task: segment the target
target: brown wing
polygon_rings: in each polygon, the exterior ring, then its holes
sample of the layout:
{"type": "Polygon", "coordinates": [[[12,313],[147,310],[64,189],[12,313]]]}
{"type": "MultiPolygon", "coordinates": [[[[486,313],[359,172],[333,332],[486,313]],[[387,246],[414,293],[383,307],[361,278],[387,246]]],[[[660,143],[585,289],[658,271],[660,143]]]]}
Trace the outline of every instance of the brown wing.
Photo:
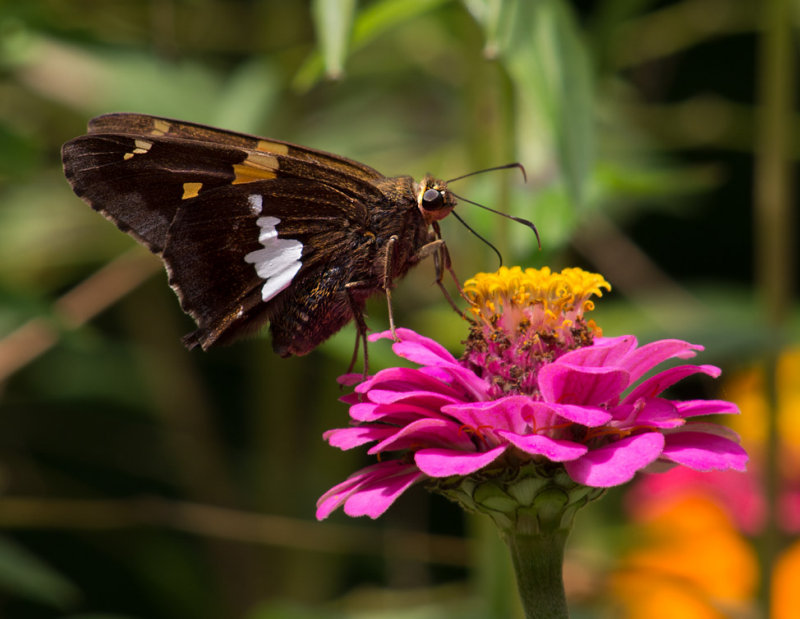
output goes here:
{"type": "Polygon", "coordinates": [[[374,237],[369,232],[371,210],[388,202],[382,188],[384,177],[370,167],[338,156],[282,142],[215,129],[200,125],[134,114],[113,114],[93,119],[88,133],[65,144],[62,150],[65,173],[77,195],[164,260],[183,309],[195,319],[199,329],[186,338],[187,345],[205,347],[257,330],[272,318],[279,327],[274,342],[281,352],[308,352],[310,344],[295,347],[297,324],[305,316],[322,331],[303,341],[321,342],[350,319],[353,314],[341,303],[344,286],[356,277],[348,268],[360,260],[367,266],[374,237]]]}
{"type": "MultiPolygon", "coordinates": [[[[129,133],[90,133],[67,142],[62,149],[62,157],[66,176],[77,194],[119,227],[158,254],[163,251],[169,226],[182,202],[217,188],[279,178],[291,178],[327,184],[363,203],[382,200],[383,196],[373,180],[367,180],[364,167],[353,167],[342,158],[331,165],[327,159],[316,161],[306,156],[306,151],[302,150],[304,157],[293,156],[294,148],[282,143],[260,141],[258,150],[227,143],[195,140],[165,135],[145,135],[129,133]]],[[[363,207],[344,216],[358,220],[366,217],[363,207]]]]}
{"type": "Polygon", "coordinates": [[[88,128],[90,134],[103,133],[117,133],[156,137],[164,136],[217,144],[225,144],[252,151],[284,154],[294,158],[310,162],[333,169],[338,169],[347,174],[363,180],[370,180],[382,178],[382,174],[365,164],[334,154],[282,141],[247,134],[224,130],[200,124],[133,113],[116,113],[99,116],[91,120],[88,128]]]}
{"type": "MultiPolygon", "coordinates": [[[[314,290],[344,293],[346,284],[358,277],[359,265],[348,259],[367,253],[375,238],[364,226],[343,217],[343,203],[354,199],[325,184],[293,179],[275,179],[241,186],[225,186],[201,194],[180,206],[168,233],[163,257],[173,286],[184,310],[196,320],[199,329],[185,338],[187,346],[201,345],[204,349],[217,342],[227,342],[258,330],[277,316],[296,311],[307,301],[309,305],[304,311],[314,320],[315,307],[325,305],[322,301],[305,297],[314,290]]],[[[273,344],[283,352],[291,352],[288,346],[274,340],[273,344]]],[[[346,313],[336,331],[353,316],[346,313]]],[[[316,321],[328,320],[327,316],[316,316],[316,321]]],[[[330,330],[320,341],[335,332],[330,330]]],[[[349,210],[358,210],[354,204],[349,210]]]]}

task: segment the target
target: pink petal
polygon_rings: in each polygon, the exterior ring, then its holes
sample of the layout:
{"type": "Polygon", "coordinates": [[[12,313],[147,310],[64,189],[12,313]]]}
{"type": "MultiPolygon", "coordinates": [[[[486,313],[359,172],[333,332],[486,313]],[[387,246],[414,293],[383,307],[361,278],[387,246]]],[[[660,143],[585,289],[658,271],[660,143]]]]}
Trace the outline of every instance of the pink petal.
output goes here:
{"type": "Polygon", "coordinates": [[[417,368],[420,372],[445,384],[452,386],[453,380],[453,375],[446,369],[452,366],[438,366],[428,365],[417,368]]]}
{"type": "Polygon", "coordinates": [[[498,434],[523,451],[532,455],[542,455],[554,462],[561,462],[574,460],[585,454],[589,450],[586,446],[571,441],[555,439],[542,435],[532,434],[524,436],[505,431],[498,431],[498,434]]]}
{"type": "Polygon", "coordinates": [[[673,358],[687,359],[696,356],[697,351],[702,351],[705,347],[698,345],[694,345],[684,341],[675,339],[667,339],[652,342],[637,349],[628,355],[621,364],[631,375],[631,383],[635,382],[654,367],[667,360],[673,358]]]}
{"type": "Polygon", "coordinates": [[[329,430],[323,433],[323,437],[331,446],[346,450],[371,442],[382,440],[394,433],[396,429],[386,426],[359,426],[355,427],[329,430]]]}
{"type": "Polygon", "coordinates": [[[380,516],[395,502],[398,497],[412,485],[423,478],[422,474],[412,467],[404,466],[405,473],[396,473],[390,477],[384,477],[364,484],[357,492],[353,492],[344,503],[344,512],[350,517],[367,516],[374,519],[380,516]]]}
{"type": "Polygon", "coordinates": [[[689,468],[699,471],[724,470],[730,469],[745,472],[748,455],[740,445],[726,438],[701,432],[681,431],[666,435],[666,442],[663,452],[663,457],[689,468]]]}
{"type": "Polygon", "coordinates": [[[721,400],[689,400],[685,401],[674,402],[679,414],[684,418],[707,415],[726,414],[739,414],[740,410],[734,403],[721,400]]]}
{"type": "Polygon", "coordinates": [[[469,453],[446,449],[438,448],[423,449],[416,452],[415,457],[415,462],[421,471],[431,477],[441,478],[456,475],[468,475],[486,466],[495,460],[508,449],[508,445],[501,445],[489,451],[469,453]]]}
{"type": "Polygon", "coordinates": [[[367,452],[371,455],[385,451],[395,451],[405,449],[417,450],[423,447],[440,446],[473,451],[475,447],[470,439],[461,429],[459,425],[451,421],[435,419],[422,419],[409,424],[401,429],[392,428],[384,441],[374,446],[367,452]]]}
{"type": "Polygon", "coordinates": [[[663,434],[651,432],[625,438],[621,440],[591,451],[577,460],[565,463],[565,467],[570,477],[576,482],[595,487],[609,487],[619,485],[632,479],[635,473],[657,459],[661,453],[664,443],[663,434]]]}
{"type": "Polygon", "coordinates": [[[526,434],[558,424],[564,419],[590,427],[595,427],[605,424],[611,419],[611,415],[607,410],[596,407],[549,403],[533,400],[530,396],[518,395],[510,395],[492,401],[455,404],[443,407],[442,411],[474,429],[486,426],[496,429],[509,430],[518,434],[526,434]]]}
{"type": "Polygon", "coordinates": [[[457,398],[450,395],[428,390],[416,390],[400,391],[377,389],[371,389],[368,394],[368,398],[372,402],[379,404],[406,403],[438,411],[442,407],[448,404],[456,403],[462,401],[457,398]]]}
{"type": "Polygon", "coordinates": [[[354,385],[360,383],[364,379],[364,375],[360,373],[350,373],[348,374],[340,375],[337,379],[338,383],[343,386],[349,386],[354,385]]]}
{"type": "Polygon", "coordinates": [[[631,334],[614,338],[596,338],[593,345],[576,349],[558,358],[569,365],[592,367],[611,367],[620,366],[623,359],[636,347],[637,341],[631,334]]]}
{"type": "Polygon", "coordinates": [[[343,395],[338,400],[350,405],[358,403],[364,401],[365,398],[363,394],[354,392],[343,395]]]}
{"type": "Polygon", "coordinates": [[[383,462],[364,468],[352,475],[347,479],[333,487],[323,494],[317,502],[316,518],[320,520],[326,518],[329,514],[340,506],[351,496],[363,486],[369,483],[396,476],[406,474],[410,471],[414,471],[413,467],[395,460],[383,462]]]}
{"type": "Polygon", "coordinates": [[[350,414],[352,420],[363,423],[381,423],[396,426],[402,426],[422,418],[446,418],[446,417],[428,409],[422,407],[418,407],[402,404],[382,404],[376,406],[371,412],[367,409],[360,408],[356,410],[351,409],[350,414]]]}
{"type": "Polygon", "coordinates": [[[690,421],[680,428],[663,430],[663,432],[666,436],[672,433],[691,432],[697,432],[725,438],[739,444],[741,443],[741,437],[735,431],[728,427],[718,423],[701,421],[690,421]]]}
{"type": "Polygon", "coordinates": [[[540,389],[543,399],[547,402],[564,404],[599,405],[616,399],[629,383],[627,371],[616,368],[599,368],[575,366],[563,363],[559,360],[542,368],[539,373],[538,380],[540,389]]]}
{"type": "Polygon", "coordinates": [[[359,403],[351,405],[348,412],[351,419],[361,422],[373,421],[379,418],[378,405],[370,402],[359,402],[359,403]]]}
{"type": "Polygon", "coordinates": [[[415,368],[395,367],[379,371],[374,377],[358,385],[354,391],[361,393],[368,393],[374,390],[383,392],[388,391],[400,392],[415,391],[427,391],[435,393],[439,393],[460,399],[460,394],[449,385],[435,378],[429,376],[415,368]]]}
{"type": "Polygon", "coordinates": [[[692,374],[703,373],[715,378],[719,376],[721,371],[718,367],[710,365],[683,365],[667,369],[657,374],[642,382],[636,387],[624,398],[623,402],[635,403],[638,398],[649,398],[656,397],[669,387],[692,374]]]}
{"type": "MultiPolygon", "coordinates": [[[[398,338],[393,345],[393,350],[397,355],[422,365],[437,365],[441,363],[457,363],[454,357],[440,344],[434,340],[418,334],[411,329],[403,328],[397,328],[395,332],[398,338]]],[[[395,339],[390,329],[386,331],[370,334],[367,339],[372,342],[382,339],[395,339]]]]}
{"type": "Polygon", "coordinates": [[[551,410],[564,419],[589,427],[598,427],[605,424],[612,419],[611,413],[606,409],[594,406],[585,406],[570,404],[549,404],[551,410]]]}
{"type": "Polygon", "coordinates": [[[369,342],[374,342],[383,339],[389,339],[393,341],[394,337],[391,330],[384,330],[386,331],[377,332],[369,334],[367,338],[369,342]]]}
{"type": "Polygon", "coordinates": [[[429,338],[420,335],[408,329],[401,328],[396,330],[401,341],[393,344],[392,349],[396,355],[409,360],[420,365],[456,364],[456,359],[439,343],[429,338]]]}
{"type": "Polygon", "coordinates": [[[465,396],[474,400],[485,400],[489,398],[488,394],[490,386],[486,381],[478,376],[473,371],[459,365],[453,365],[451,366],[442,366],[440,369],[449,373],[453,381],[451,384],[454,388],[459,387],[463,390],[465,396]]]}
{"type": "Polygon", "coordinates": [[[537,402],[534,402],[530,396],[517,395],[503,397],[496,400],[480,402],[468,402],[444,406],[441,411],[473,429],[504,429],[522,433],[530,430],[538,425],[535,413],[537,402]]]}
{"type": "MultiPolygon", "coordinates": [[[[471,399],[487,399],[489,385],[472,371],[459,365],[456,359],[442,346],[438,342],[420,335],[408,329],[396,329],[399,341],[392,345],[396,354],[424,366],[414,370],[436,382],[432,384],[447,385],[451,390],[460,387],[464,393],[459,394],[455,391],[444,391],[459,396],[467,395],[471,399]]],[[[378,381],[370,380],[358,386],[358,391],[365,392],[377,385],[379,381],[397,378],[411,380],[410,375],[400,376],[391,376],[379,372],[375,377],[378,381]]],[[[369,341],[392,337],[390,330],[368,336],[369,341]]],[[[432,383],[423,383],[416,379],[414,383],[430,388],[432,383]]],[[[440,387],[432,390],[444,390],[440,387]]],[[[402,390],[397,385],[395,390],[402,390]]]]}
{"type": "Polygon", "coordinates": [[[632,419],[626,420],[628,424],[620,424],[621,428],[627,425],[634,426],[649,426],[657,428],[674,428],[683,425],[685,422],[673,402],[659,398],[652,398],[647,400],[639,400],[637,404],[631,408],[635,413],[632,419]]]}

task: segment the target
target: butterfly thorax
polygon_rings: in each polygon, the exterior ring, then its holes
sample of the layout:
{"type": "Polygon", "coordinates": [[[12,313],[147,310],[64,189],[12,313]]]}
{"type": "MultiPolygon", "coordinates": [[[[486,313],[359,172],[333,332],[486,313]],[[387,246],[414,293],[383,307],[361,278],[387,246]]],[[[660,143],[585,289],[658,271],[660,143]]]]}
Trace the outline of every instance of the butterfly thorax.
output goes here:
{"type": "Polygon", "coordinates": [[[403,276],[414,262],[414,258],[421,248],[435,239],[431,224],[447,215],[455,204],[455,200],[445,198],[450,195],[444,188],[444,183],[426,175],[422,182],[416,183],[409,175],[382,179],[376,183],[384,196],[382,203],[370,209],[370,228],[376,235],[376,250],[380,253],[392,237],[396,237],[391,257],[378,256],[378,262],[385,264],[385,259],[392,259],[392,266],[389,270],[395,279],[403,276]],[[431,191],[442,197],[434,202],[429,199],[433,197],[431,191]],[[428,200],[423,201],[426,191],[428,200]]]}

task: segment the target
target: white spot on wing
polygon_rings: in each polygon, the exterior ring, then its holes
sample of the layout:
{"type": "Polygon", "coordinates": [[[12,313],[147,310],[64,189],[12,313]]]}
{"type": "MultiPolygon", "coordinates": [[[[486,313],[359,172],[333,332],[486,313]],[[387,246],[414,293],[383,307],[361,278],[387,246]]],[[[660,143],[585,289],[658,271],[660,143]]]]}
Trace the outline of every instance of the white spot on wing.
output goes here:
{"type": "MultiPolygon", "coordinates": [[[[260,228],[259,240],[264,248],[248,253],[245,257],[245,262],[254,264],[257,275],[265,281],[262,290],[262,301],[268,301],[289,286],[293,278],[302,266],[301,259],[303,247],[302,242],[292,239],[279,239],[276,226],[280,223],[280,219],[270,216],[257,218],[257,223],[260,228]]],[[[255,194],[248,197],[254,210],[257,202],[260,211],[261,205],[261,196],[255,194]],[[253,200],[257,197],[258,201],[253,200]]]]}
{"type": "Polygon", "coordinates": [[[255,215],[260,215],[262,211],[263,203],[263,197],[259,194],[253,194],[248,196],[248,201],[250,205],[251,212],[255,215]]]}

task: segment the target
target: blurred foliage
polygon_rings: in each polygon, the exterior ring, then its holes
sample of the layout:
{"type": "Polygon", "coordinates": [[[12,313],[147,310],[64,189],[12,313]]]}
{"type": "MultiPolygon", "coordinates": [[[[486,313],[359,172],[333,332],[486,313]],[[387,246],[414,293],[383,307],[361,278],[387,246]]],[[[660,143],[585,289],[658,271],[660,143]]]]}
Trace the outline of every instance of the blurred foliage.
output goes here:
{"type": "MultiPolygon", "coordinates": [[[[458,213],[500,249],[507,264],[599,269],[616,288],[595,312],[606,333],[689,339],[708,346],[702,361],[733,368],[761,355],[767,340],[757,298],[752,231],[760,4],[739,0],[361,0],[117,0],[7,0],[0,4],[0,339],[1,398],[0,403],[0,616],[24,619],[378,617],[505,617],[514,612],[511,574],[491,532],[422,489],[410,493],[379,522],[313,522],[314,500],[359,465],[356,455],[331,451],[319,436],[346,418],[335,377],[347,367],[355,335],[351,326],[304,359],[278,360],[262,338],[203,354],[183,351],[178,338],[192,327],[180,310],[155,262],[72,194],[60,170],[59,145],[84,131],[88,118],[105,111],[135,111],[185,119],[302,143],[363,161],[390,175],[432,173],[447,178],[516,160],[525,164],[528,182],[511,170],[458,181],[459,195],[536,222],[542,237],[541,253],[528,229],[463,203],[458,213]],[[105,278],[89,279],[106,264],[105,278]]],[[[627,537],[619,490],[578,518],[566,579],[576,616],[600,616],[606,607],[607,572],[627,537]]],[[[433,266],[423,264],[400,283],[394,299],[397,322],[439,339],[457,353],[465,328],[433,284],[433,266]]],[[[449,218],[442,227],[460,278],[498,266],[493,252],[449,218]]],[[[375,331],[387,325],[385,302],[373,300],[368,321],[375,331]]],[[[370,348],[371,368],[388,363],[387,346],[370,348]]],[[[789,337],[796,340],[797,312],[792,307],[789,337]]],[[[785,131],[797,138],[797,119],[785,131]]]]}

